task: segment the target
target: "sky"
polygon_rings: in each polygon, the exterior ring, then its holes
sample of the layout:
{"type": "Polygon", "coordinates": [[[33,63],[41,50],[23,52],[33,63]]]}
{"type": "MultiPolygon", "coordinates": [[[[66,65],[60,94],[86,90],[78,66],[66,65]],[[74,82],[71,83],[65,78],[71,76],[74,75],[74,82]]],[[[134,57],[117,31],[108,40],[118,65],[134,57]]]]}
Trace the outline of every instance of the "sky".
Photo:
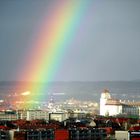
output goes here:
{"type": "MultiPolygon", "coordinates": [[[[140,9],[140,0],[86,0],[90,2],[81,22],[79,23],[79,27],[75,33],[75,37],[73,39],[69,48],[65,52],[62,58],[61,63],[58,69],[55,78],[51,81],[122,81],[135,80],[140,79],[140,15],[139,17],[140,9]]],[[[27,67],[23,62],[26,57],[27,52],[30,50],[31,44],[37,35],[42,21],[45,17],[47,19],[46,13],[49,11],[51,5],[53,4],[57,7],[58,1],[63,3],[63,0],[0,0],[0,81],[21,81],[25,80],[28,81],[28,77],[24,77],[24,79],[21,79],[17,76],[19,72],[20,68],[27,67]]],[[[78,0],[80,2],[84,0],[78,0]]],[[[48,14],[51,16],[51,13],[48,14]]]]}

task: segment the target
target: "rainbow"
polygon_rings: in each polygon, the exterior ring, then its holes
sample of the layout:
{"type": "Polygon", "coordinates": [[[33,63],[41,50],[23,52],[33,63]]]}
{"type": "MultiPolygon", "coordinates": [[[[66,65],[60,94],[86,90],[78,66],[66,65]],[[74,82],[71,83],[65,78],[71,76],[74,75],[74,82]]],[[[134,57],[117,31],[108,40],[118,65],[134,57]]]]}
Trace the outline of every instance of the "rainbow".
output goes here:
{"type": "Polygon", "coordinates": [[[30,81],[42,82],[47,83],[43,86],[27,85],[28,89],[30,89],[32,93],[30,97],[32,100],[42,98],[46,98],[47,90],[49,87],[49,82],[54,80],[56,74],[58,70],[61,65],[62,60],[64,56],[71,44],[75,37],[77,31],[84,16],[89,5],[89,1],[87,0],[59,0],[51,3],[48,11],[45,17],[42,21],[42,23],[39,30],[37,30],[36,35],[36,41],[31,43],[31,48],[26,56],[29,60],[26,62],[24,62],[24,66],[22,68],[20,75],[21,79],[27,78],[30,81]]]}

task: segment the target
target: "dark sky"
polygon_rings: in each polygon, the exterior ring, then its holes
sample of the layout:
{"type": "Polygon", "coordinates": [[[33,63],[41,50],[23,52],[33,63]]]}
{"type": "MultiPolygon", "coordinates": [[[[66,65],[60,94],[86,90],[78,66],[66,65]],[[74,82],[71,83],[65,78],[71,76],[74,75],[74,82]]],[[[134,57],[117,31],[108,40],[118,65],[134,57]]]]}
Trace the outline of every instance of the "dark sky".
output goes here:
{"type": "MultiPolygon", "coordinates": [[[[85,21],[81,23],[78,33],[65,55],[56,77],[54,80],[61,81],[94,81],[131,80],[140,79],[140,0],[91,0],[91,3],[86,14],[85,21]]],[[[44,0],[0,0],[0,81],[19,80],[25,80],[27,79],[18,79],[17,76],[18,71],[21,66],[26,53],[30,48],[30,43],[34,38],[35,33],[36,35],[36,30],[39,26],[42,19],[52,3],[55,3],[55,0],[50,1],[44,0]]]]}

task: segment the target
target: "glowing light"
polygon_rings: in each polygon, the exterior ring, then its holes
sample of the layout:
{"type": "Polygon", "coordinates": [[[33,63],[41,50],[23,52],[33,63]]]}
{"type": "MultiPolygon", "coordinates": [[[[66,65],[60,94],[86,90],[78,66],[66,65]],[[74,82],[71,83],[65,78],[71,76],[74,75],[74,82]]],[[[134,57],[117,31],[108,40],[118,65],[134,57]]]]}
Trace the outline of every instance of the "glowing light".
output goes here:
{"type": "Polygon", "coordinates": [[[21,93],[21,95],[26,96],[31,94],[31,92],[30,91],[26,91],[26,92],[21,93]]]}

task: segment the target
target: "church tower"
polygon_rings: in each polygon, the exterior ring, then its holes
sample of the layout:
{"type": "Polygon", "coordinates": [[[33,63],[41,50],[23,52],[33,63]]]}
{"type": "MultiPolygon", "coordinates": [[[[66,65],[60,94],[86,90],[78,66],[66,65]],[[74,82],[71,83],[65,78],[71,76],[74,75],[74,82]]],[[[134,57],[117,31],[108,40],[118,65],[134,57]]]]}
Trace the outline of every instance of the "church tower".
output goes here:
{"type": "Polygon", "coordinates": [[[110,96],[109,90],[105,89],[101,94],[100,103],[100,115],[104,115],[103,116],[107,115],[108,112],[106,108],[106,105],[105,105],[108,99],[111,99],[111,94],[110,96]]]}

